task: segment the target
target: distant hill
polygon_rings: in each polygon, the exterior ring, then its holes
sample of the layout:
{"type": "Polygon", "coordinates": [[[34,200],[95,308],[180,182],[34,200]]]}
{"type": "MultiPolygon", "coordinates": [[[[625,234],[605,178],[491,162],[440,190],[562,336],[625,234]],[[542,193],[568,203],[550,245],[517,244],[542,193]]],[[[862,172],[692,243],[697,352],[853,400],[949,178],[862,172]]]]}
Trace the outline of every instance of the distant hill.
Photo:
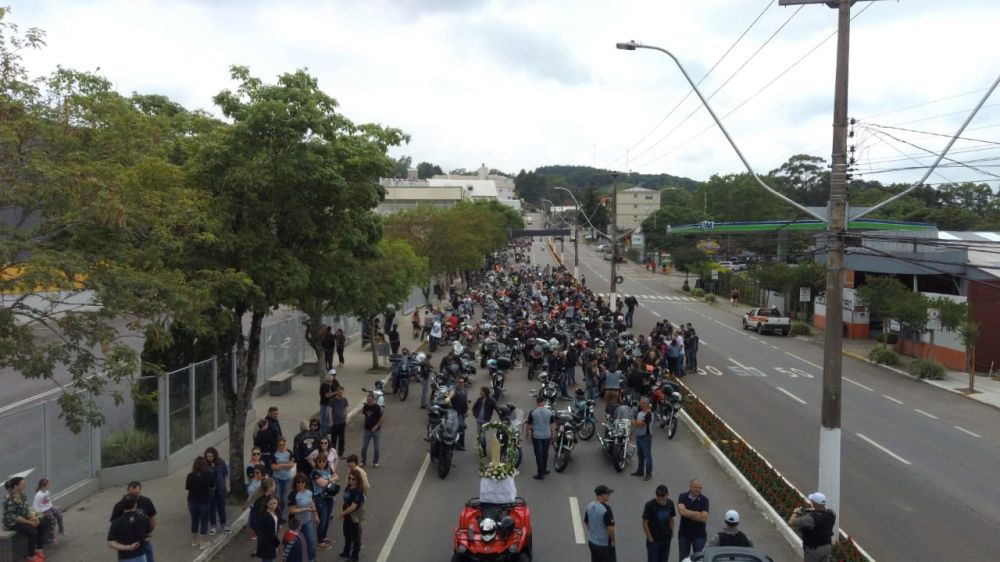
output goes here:
{"type": "MultiPolygon", "coordinates": [[[[598,188],[610,187],[613,181],[612,171],[587,166],[551,165],[539,167],[535,170],[536,174],[553,178],[562,178],[566,183],[568,187],[580,190],[584,189],[592,182],[598,188]]],[[[689,178],[675,176],[668,174],[629,174],[619,173],[618,183],[628,182],[639,186],[657,189],[665,187],[679,187],[693,192],[701,183],[689,178]]]]}

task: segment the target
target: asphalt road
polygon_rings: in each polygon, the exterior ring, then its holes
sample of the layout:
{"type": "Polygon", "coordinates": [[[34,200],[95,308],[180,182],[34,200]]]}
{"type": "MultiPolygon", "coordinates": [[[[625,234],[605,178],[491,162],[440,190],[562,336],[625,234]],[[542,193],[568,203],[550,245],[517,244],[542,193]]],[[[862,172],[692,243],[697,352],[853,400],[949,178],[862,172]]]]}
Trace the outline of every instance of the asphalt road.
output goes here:
{"type": "MultiPolygon", "coordinates": [[[[1000,547],[1000,487],[995,482],[1000,463],[1000,432],[996,410],[860,361],[844,357],[841,524],[878,560],[995,560],[1000,547]]],[[[816,343],[740,330],[740,318],[729,311],[684,297],[668,286],[663,276],[628,274],[618,293],[636,295],[640,303],[635,319],[635,330],[646,332],[660,319],[694,324],[700,335],[699,372],[685,378],[691,388],[799,488],[808,492],[816,487],[823,350],[816,343]]],[[[580,269],[596,291],[606,286],[610,265],[589,247],[581,246],[580,269]]],[[[565,258],[573,256],[568,245],[565,258]]]]}
{"type": "MultiPolygon", "coordinates": [[[[517,482],[518,494],[526,498],[531,510],[534,533],[534,560],[544,562],[587,558],[588,550],[577,532],[573,500],[581,511],[593,498],[594,486],[603,483],[615,489],[611,502],[618,522],[619,560],[643,560],[645,550],[640,517],[644,502],[653,498],[655,485],[663,483],[669,487],[672,500],[687,489],[688,481],[695,476],[704,482],[704,492],[711,500],[710,534],[722,528],[722,517],[727,509],[736,508],[742,515],[741,529],[778,562],[795,560],[793,552],[770,524],[755,512],[746,496],[719,468],[683,423],[672,441],[654,430],[654,479],[648,483],[627,473],[635,469],[634,462],[618,474],[601,452],[596,438],[578,445],[564,474],[552,472],[543,482],[531,479],[535,466],[529,443],[517,482]]],[[[379,562],[444,561],[451,560],[453,531],[466,500],[478,495],[478,464],[474,449],[456,453],[451,473],[443,480],[437,476],[436,465],[428,462],[427,445],[422,439],[426,422],[426,412],[419,409],[418,385],[405,403],[388,396],[380,468],[373,468],[369,457],[368,475],[372,485],[363,533],[362,559],[379,562]]],[[[529,392],[538,382],[528,382],[524,368],[510,371],[506,398],[524,409],[534,405],[529,392]]],[[[252,547],[242,535],[218,559],[244,561],[252,547]]],[[[330,529],[337,542],[334,550],[319,554],[318,560],[334,560],[343,544],[340,523],[335,521],[330,529]]],[[[348,451],[359,451],[361,430],[360,419],[353,419],[348,429],[348,451]]],[[[488,381],[482,370],[473,379],[474,390],[488,381]]],[[[536,261],[542,257],[542,245],[536,244],[534,251],[536,261]]],[[[677,560],[676,541],[672,547],[672,560],[677,560]]],[[[342,480],[346,471],[342,462],[339,470],[342,480]]],[[[469,441],[473,440],[474,428],[466,434],[469,441]]]]}

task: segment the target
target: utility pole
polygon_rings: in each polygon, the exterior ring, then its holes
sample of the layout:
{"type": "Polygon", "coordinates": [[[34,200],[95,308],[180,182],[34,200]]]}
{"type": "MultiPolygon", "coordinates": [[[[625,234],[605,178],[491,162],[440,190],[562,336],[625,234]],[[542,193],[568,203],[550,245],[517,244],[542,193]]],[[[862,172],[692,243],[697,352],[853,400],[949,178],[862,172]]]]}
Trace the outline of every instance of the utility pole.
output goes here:
{"type": "Polygon", "coordinates": [[[613,182],[612,187],[612,205],[610,223],[611,251],[611,262],[610,291],[609,302],[612,313],[616,310],[617,292],[616,270],[617,262],[617,242],[618,238],[617,233],[617,201],[618,195],[617,184],[618,172],[612,173],[613,182]]]}
{"type": "Polygon", "coordinates": [[[824,346],[823,382],[818,475],[818,487],[827,497],[829,507],[840,513],[841,467],[841,441],[842,354],[844,245],[846,230],[847,136],[849,77],[850,10],[855,0],[780,0],[779,5],[793,5],[823,3],[838,10],[838,31],[835,79],[831,183],[826,236],[826,320],[824,346]]]}

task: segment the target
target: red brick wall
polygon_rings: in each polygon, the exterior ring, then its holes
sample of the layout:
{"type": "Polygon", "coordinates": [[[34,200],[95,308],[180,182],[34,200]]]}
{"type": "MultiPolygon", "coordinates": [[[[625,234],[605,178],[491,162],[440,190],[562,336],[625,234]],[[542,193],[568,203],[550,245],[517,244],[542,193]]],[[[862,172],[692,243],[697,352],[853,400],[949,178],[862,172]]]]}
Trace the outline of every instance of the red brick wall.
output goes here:
{"type": "Polygon", "coordinates": [[[968,300],[974,320],[979,323],[979,336],[975,352],[976,372],[987,372],[992,361],[995,371],[1000,371],[1000,346],[997,341],[1000,336],[1000,280],[987,283],[975,282],[969,282],[968,300]]]}

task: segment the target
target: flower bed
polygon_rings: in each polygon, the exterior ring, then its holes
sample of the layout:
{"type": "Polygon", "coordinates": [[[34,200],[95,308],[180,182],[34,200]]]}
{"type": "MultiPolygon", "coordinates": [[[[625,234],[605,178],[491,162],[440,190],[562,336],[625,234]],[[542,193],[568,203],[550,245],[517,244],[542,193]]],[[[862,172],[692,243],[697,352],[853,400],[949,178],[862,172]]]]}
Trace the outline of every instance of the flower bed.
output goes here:
{"type": "MultiPolygon", "coordinates": [[[[682,381],[674,379],[681,385],[685,411],[770,505],[783,517],[787,518],[795,508],[807,503],[806,497],[790,483],[765,459],[706,405],[692,393],[682,381]]],[[[850,537],[842,532],[840,538],[834,545],[832,553],[832,560],[850,562],[866,562],[870,559],[861,551],[850,537]]]]}

